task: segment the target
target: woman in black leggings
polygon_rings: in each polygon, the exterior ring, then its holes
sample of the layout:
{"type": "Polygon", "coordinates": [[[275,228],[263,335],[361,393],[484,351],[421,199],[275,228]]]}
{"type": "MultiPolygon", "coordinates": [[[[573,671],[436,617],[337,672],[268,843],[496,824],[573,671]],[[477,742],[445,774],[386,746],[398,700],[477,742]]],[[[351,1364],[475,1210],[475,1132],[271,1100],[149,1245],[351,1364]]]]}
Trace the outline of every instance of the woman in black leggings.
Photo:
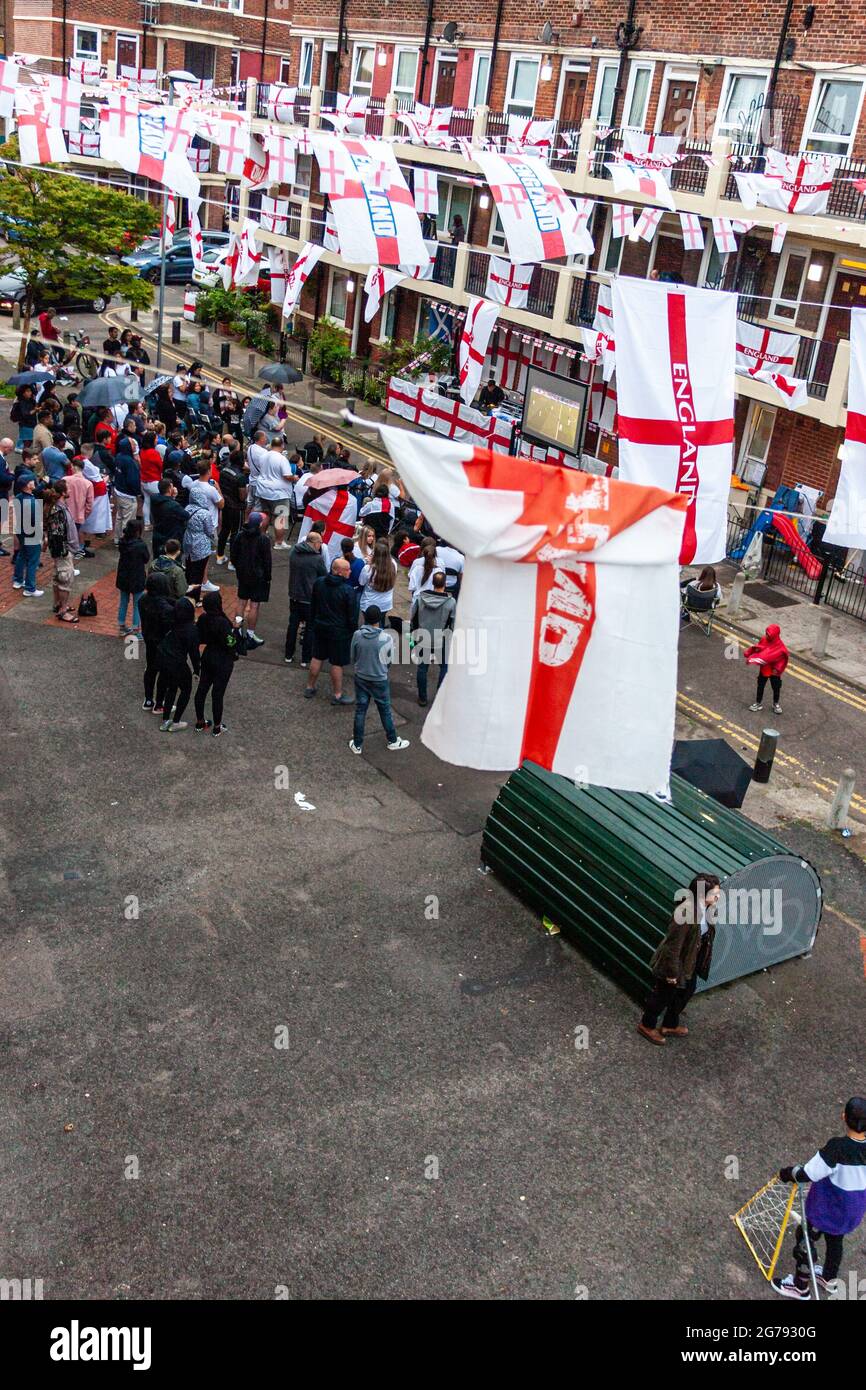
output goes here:
{"type": "Polygon", "coordinates": [[[160,674],[159,645],[173,627],[174,600],[170,596],[169,582],[165,574],[155,571],[147,576],[144,593],[139,603],[142,636],[144,643],[146,659],[144,674],[144,698],[142,709],[153,712],[162,712],[164,677],[160,674]]]}
{"type": "Polygon", "coordinates": [[[237,637],[234,628],[223,612],[220,593],[209,592],[203,596],[203,613],[197,621],[197,641],[204,646],[201,661],[201,674],[195,696],[196,732],[203,732],[212,727],[213,736],[220,736],[226,729],[223,719],[223,707],[224,695],[234,667],[237,637]],[[213,723],[205,718],[205,703],[209,691],[211,695],[213,723]]]}
{"type": "Polygon", "coordinates": [[[160,672],[164,681],[164,719],[160,727],[161,731],[172,732],[182,731],[189,726],[182,718],[192,691],[192,671],[198,674],[200,670],[199,648],[194,605],[184,597],[176,602],[171,630],[160,644],[158,651],[160,672]]]}

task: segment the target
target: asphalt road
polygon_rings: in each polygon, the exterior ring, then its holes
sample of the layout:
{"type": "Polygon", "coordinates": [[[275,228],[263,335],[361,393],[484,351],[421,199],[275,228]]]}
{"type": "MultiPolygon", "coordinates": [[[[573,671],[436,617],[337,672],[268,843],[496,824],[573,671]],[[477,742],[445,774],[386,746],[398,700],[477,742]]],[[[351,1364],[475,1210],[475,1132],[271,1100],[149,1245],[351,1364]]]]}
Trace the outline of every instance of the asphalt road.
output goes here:
{"type": "MultiPolygon", "coordinates": [[[[0,621],[0,719],[4,728],[0,1130],[0,1276],[43,1278],[46,1298],[265,1298],[480,1298],[654,1298],[771,1298],[729,1216],[783,1163],[805,1159],[836,1127],[840,1099],[863,1088],[861,918],[866,869],[844,845],[797,816],[780,836],[819,867],[831,902],[814,953],[696,1000],[688,1040],[654,1050],[635,1033],[635,1006],[477,866],[481,825],[497,781],[436,763],[418,744],[420,713],[405,679],[395,676],[396,708],[411,749],[389,756],[372,714],[364,759],[347,753],[351,712],[300,698],[304,673],[282,665],[286,555],[278,553],[264,649],[239,666],[227,693],[228,736],[164,735],[141,709],[140,668],[116,639],[56,628],[23,603],[0,621]],[[575,1049],[575,1027],[588,1028],[589,1048],[575,1049]]],[[[684,694],[747,728],[741,674],[696,632],[683,641],[684,694]]],[[[834,758],[863,726],[856,709],[787,696],[785,746],[834,758]]],[[[864,1269],[866,1233],[847,1241],[845,1268],[864,1269]]]]}

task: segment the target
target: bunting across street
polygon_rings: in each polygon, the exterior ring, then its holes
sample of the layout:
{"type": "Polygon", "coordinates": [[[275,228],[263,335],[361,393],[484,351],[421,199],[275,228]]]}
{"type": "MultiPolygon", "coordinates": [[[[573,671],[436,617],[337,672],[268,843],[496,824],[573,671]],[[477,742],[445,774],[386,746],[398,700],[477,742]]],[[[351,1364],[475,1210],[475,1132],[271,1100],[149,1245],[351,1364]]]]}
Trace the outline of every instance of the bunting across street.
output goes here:
{"type": "Polygon", "coordinates": [[[328,196],[337,226],[342,257],[349,263],[398,267],[402,264],[424,264],[427,259],[420,222],[413,197],[398,166],[392,147],[384,142],[351,138],[342,139],[315,131],[312,142],[320,172],[320,187],[328,196]]]}
{"type": "Polygon", "coordinates": [[[476,150],[475,159],[490,187],[502,225],[512,263],[526,264],[573,255],[591,255],[594,245],[586,227],[582,225],[577,211],[553,173],[541,159],[476,150]]]}

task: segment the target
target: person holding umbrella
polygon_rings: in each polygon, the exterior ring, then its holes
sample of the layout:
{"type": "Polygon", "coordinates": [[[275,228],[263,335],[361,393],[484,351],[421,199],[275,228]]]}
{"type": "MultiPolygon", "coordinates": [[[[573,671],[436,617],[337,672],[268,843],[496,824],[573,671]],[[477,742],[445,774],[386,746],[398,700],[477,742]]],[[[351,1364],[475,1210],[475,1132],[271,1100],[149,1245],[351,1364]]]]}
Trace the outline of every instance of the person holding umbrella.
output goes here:
{"type": "MultiPolygon", "coordinates": [[[[17,387],[15,400],[10,413],[11,422],[18,426],[18,435],[15,447],[16,452],[21,452],[26,445],[32,442],[37,422],[37,416],[34,384],[24,384],[17,387]]],[[[44,374],[27,374],[42,377],[44,374]]]]}

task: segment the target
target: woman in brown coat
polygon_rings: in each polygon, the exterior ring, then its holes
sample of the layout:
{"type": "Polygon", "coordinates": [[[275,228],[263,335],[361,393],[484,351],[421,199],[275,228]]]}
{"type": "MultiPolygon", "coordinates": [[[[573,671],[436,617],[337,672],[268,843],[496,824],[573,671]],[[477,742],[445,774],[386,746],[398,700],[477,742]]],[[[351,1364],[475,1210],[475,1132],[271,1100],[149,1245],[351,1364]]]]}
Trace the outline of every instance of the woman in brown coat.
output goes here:
{"type": "Polygon", "coordinates": [[[650,962],[654,982],[637,1029],[648,1041],[663,1046],[669,1036],[682,1037],[688,1034],[688,1028],[680,1023],[680,1016],[695,991],[698,977],[707,979],[711,965],[717,906],[721,893],[720,879],[712,873],[702,873],[694,878],[685,893],[677,893],[678,901],[665,938],[654,953],[650,962]],[[658,1018],[663,1012],[662,1027],[658,1027],[658,1018]]]}

